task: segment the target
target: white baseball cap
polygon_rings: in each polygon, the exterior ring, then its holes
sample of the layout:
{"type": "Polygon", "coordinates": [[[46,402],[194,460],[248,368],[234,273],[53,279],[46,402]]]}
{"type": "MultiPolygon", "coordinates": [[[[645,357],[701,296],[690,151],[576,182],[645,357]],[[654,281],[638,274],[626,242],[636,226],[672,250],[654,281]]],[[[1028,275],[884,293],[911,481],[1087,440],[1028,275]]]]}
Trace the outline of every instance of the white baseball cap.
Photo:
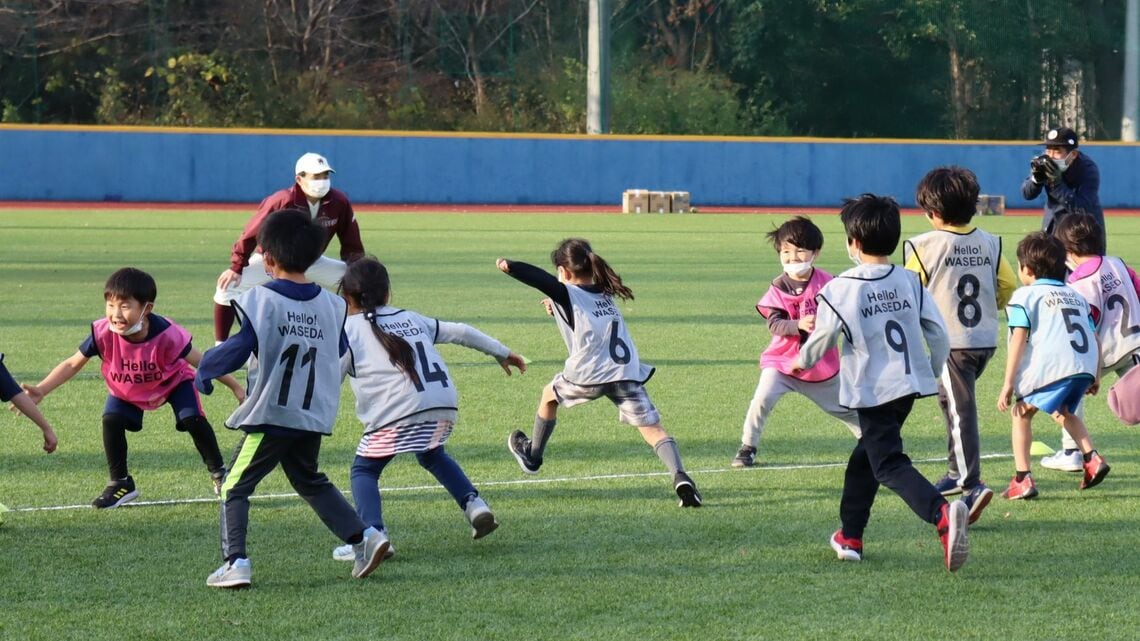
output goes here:
{"type": "Polygon", "coordinates": [[[310,152],[301,156],[297,161],[295,167],[295,175],[299,175],[303,173],[309,175],[326,172],[335,172],[326,159],[326,158],[316,153],[310,152]]]}

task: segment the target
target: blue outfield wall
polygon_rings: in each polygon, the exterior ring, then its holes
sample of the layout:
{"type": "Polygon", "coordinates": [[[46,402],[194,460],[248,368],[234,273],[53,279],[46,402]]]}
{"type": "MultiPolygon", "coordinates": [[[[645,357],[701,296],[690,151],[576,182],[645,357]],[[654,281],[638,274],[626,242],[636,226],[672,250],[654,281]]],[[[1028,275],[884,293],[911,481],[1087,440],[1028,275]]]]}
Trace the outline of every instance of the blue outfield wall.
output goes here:
{"type": "MultiPolygon", "coordinates": [[[[0,201],[223,202],[255,203],[271,192],[291,184],[295,159],[307,150],[325,154],[337,171],[333,182],[357,203],[421,203],[618,205],[623,189],[689,190],[695,206],[836,206],[845,197],[868,191],[893,195],[905,206],[913,206],[915,185],[928,168],[955,163],[975,170],[984,193],[1005,196],[1007,207],[1036,207],[1044,200],[1023,201],[1019,188],[1028,171],[1028,160],[1042,149],[1031,142],[953,142],[906,140],[836,140],[832,139],[444,134],[419,132],[299,131],[26,126],[0,126],[0,171],[10,178],[0,183],[0,201]]],[[[1129,143],[1090,143],[1081,147],[1102,169],[1101,201],[1106,208],[1140,208],[1140,193],[1134,179],[1140,174],[1140,145],[1129,143]]]]}

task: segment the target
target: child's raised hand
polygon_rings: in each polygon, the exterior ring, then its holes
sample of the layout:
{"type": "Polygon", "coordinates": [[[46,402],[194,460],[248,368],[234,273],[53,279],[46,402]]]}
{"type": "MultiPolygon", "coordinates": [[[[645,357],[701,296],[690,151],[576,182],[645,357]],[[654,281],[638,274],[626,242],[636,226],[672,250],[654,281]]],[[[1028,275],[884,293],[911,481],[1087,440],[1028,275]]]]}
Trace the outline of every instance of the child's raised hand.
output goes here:
{"type": "Polygon", "coordinates": [[[509,265],[508,261],[504,258],[498,258],[496,261],[496,265],[499,270],[505,273],[509,273],[509,265]]]}
{"type": "Polygon", "coordinates": [[[513,365],[519,370],[520,374],[525,373],[527,360],[524,357],[512,351],[506,357],[499,361],[500,366],[502,367],[508,376],[513,375],[509,366],[513,365]]]}
{"type": "Polygon", "coordinates": [[[798,328],[802,331],[810,333],[814,330],[815,315],[807,315],[800,318],[798,322],[798,328]]]}

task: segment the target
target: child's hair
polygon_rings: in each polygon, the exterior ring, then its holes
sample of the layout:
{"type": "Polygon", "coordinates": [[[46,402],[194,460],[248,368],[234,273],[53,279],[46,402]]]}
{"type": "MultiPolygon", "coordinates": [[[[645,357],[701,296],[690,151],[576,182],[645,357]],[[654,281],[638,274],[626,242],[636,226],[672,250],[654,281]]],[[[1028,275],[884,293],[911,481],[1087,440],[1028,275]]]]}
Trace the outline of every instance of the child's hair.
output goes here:
{"type": "Polygon", "coordinates": [[[1106,252],[1106,244],[1103,229],[1095,217],[1086,213],[1071,213],[1060,218],[1054,227],[1053,234],[1062,244],[1066,251],[1078,256],[1103,256],[1106,252]]]}
{"type": "Polygon", "coordinates": [[[859,242],[864,253],[875,256],[889,256],[896,250],[901,234],[901,220],[899,206],[892,197],[865,193],[857,197],[845,199],[840,215],[848,238],[859,242]]]}
{"type": "Polygon", "coordinates": [[[926,213],[937,212],[944,223],[951,225],[963,225],[969,223],[975,214],[980,189],[975,174],[969,169],[957,166],[935,168],[928,172],[919,183],[916,192],[916,202],[926,213]]]}
{"type": "Polygon", "coordinates": [[[122,300],[133,299],[143,304],[152,303],[156,300],[157,290],[155,280],[147,272],[134,268],[126,267],[118,270],[111,275],[106,282],[104,292],[104,300],[115,298],[122,300]]]}
{"type": "Polygon", "coordinates": [[[369,321],[374,334],[389,356],[392,363],[416,384],[420,384],[419,377],[415,368],[415,361],[413,349],[407,341],[401,337],[385,332],[376,322],[375,310],[387,304],[389,300],[391,288],[389,275],[385,266],[374,257],[366,256],[348,264],[344,275],[340,281],[338,291],[357,307],[364,310],[365,318],[369,321]]]}
{"type": "Polygon", "coordinates": [[[777,252],[781,251],[781,245],[785,241],[801,249],[812,251],[817,251],[822,248],[824,240],[821,230],[809,219],[803,216],[798,216],[785,222],[775,229],[767,234],[767,238],[771,241],[777,252]]]}
{"type": "Polygon", "coordinates": [[[1017,258],[1020,265],[1030,270],[1036,278],[1063,281],[1066,273],[1066,251],[1060,240],[1043,232],[1035,232],[1028,235],[1020,241],[1017,247],[1017,258]]]}
{"type": "Polygon", "coordinates": [[[586,240],[577,238],[570,238],[562,241],[551,253],[551,261],[557,267],[562,267],[578,278],[588,278],[596,286],[601,288],[606,294],[628,300],[632,300],[634,296],[631,290],[623,284],[619,275],[607,264],[605,260],[593,252],[592,248],[586,240]]]}
{"type": "Polygon", "coordinates": [[[292,273],[303,273],[321,256],[325,237],[325,230],[314,222],[309,212],[294,208],[288,208],[271,213],[264,220],[256,237],[263,254],[270,256],[285,271],[292,273]]]}

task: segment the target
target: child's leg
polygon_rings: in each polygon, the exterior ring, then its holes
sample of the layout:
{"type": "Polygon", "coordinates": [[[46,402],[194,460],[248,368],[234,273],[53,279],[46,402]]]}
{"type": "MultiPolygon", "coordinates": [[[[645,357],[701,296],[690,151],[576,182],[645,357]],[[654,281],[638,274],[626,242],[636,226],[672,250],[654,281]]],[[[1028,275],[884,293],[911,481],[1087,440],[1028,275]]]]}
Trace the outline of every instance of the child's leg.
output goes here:
{"type": "Polygon", "coordinates": [[[684,471],[678,447],[674,439],[668,435],[659,423],[657,424],[638,427],[639,432],[647,444],[651,446],[656,454],[672,475],[684,471]]]}
{"type": "Polygon", "coordinates": [[[366,525],[332,482],[317,468],[322,435],[312,433],[291,439],[280,460],[283,469],[292,486],[317,514],[327,528],[346,543],[358,543],[366,525]]]}
{"type": "Polygon", "coordinates": [[[110,480],[115,481],[126,479],[129,475],[127,462],[128,456],[128,445],[126,435],[126,431],[138,431],[137,424],[133,424],[124,416],[117,414],[104,414],[102,421],[102,432],[103,444],[109,472],[110,480]]]}
{"type": "Polygon", "coordinates": [[[861,437],[861,428],[858,415],[856,411],[839,404],[839,389],[840,385],[839,376],[824,381],[816,382],[795,381],[795,390],[810,399],[821,409],[844,423],[857,439],[861,437]]]}
{"type": "Polygon", "coordinates": [[[1095,449],[1089,433],[1087,427],[1080,416],[1075,413],[1068,412],[1066,407],[1061,410],[1052,414],[1052,418],[1057,422],[1072,439],[1082,454],[1086,454],[1095,449]]]}
{"type": "Polygon", "coordinates": [[[860,438],[853,449],[846,467],[840,507],[841,528],[844,537],[861,540],[870,516],[872,506],[879,487],[865,449],[860,438]]]}
{"type": "Polygon", "coordinates": [[[552,383],[544,387],[537,411],[530,443],[530,456],[538,461],[543,458],[544,449],[552,434],[556,425],[557,411],[559,404],[552,383]]]}
{"type": "Polygon", "coordinates": [[[466,508],[468,500],[478,496],[478,492],[457,462],[446,453],[442,445],[429,450],[417,453],[416,457],[419,464],[436,478],[439,483],[444,487],[462,509],[466,508]]]}
{"type": "Polygon", "coordinates": [[[357,514],[364,523],[379,529],[384,529],[382,514],[382,501],[378,483],[382,471],[395,455],[376,458],[372,458],[356,455],[350,471],[350,484],[357,514]]]}
{"type": "Polygon", "coordinates": [[[964,350],[952,351],[940,378],[939,399],[947,430],[948,454],[948,476],[957,480],[960,487],[968,489],[977,485],[981,481],[980,466],[980,438],[978,420],[978,411],[975,392],[977,379],[983,372],[995,350],[964,350]]]}
{"type": "Polygon", "coordinates": [[[167,398],[167,402],[175,413],[177,431],[188,433],[208,470],[213,474],[223,472],[224,463],[214,430],[203,414],[198,394],[191,381],[185,381],[175,387],[167,398]]]}
{"type": "Polygon", "coordinates": [[[249,516],[249,499],[259,482],[276,467],[291,444],[293,439],[268,436],[263,433],[247,433],[241,439],[235,449],[229,472],[221,489],[222,506],[221,513],[221,543],[223,560],[227,561],[247,557],[246,544],[249,516]]]}
{"type": "Polygon", "coordinates": [[[909,458],[902,449],[901,428],[913,405],[914,397],[904,397],[873,408],[862,408],[858,410],[863,436],[859,441],[865,451],[876,480],[899,495],[915,514],[931,524],[937,524],[941,515],[941,508],[948,503],[926,478],[914,468],[909,458]]]}
{"type": "Polygon", "coordinates": [[[1012,412],[1012,435],[1011,442],[1015,464],[1015,472],[1030,472],[1031,458],[1030,452],[1032,440],[1031,421],[1037,410],[1029,405],[1020,411],[1016,405],[1012,412]]]}
{"type": "Polygon", "coordinates": [[[743,424],[741,441],[742,445],[757,447],[769,416],[776,403],[785,394],[793,390],[787,379],[791,378],[772,368],[765,368],[761,370],[759,381],[747,411],[743,424]]]}

